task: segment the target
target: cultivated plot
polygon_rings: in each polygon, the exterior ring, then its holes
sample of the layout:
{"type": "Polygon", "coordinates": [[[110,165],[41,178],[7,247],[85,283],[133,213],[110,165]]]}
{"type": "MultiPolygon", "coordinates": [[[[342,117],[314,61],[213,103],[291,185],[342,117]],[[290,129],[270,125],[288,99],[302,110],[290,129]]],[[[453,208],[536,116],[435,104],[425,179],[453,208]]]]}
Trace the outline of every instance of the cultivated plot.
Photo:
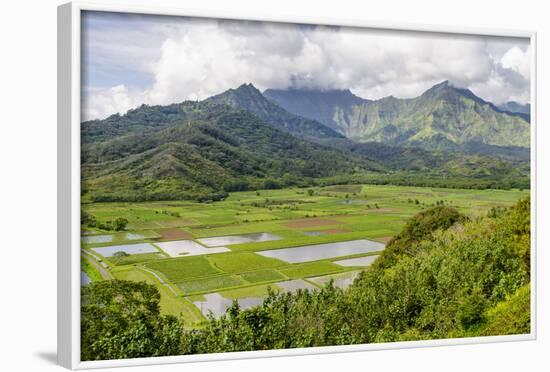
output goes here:
{"type": "Polygon", "coordinates": [[[277,286],[284,292],[289,292],[294,293],[301,289],[304,290],[313,290],[317,289],[317,287],[303,280],[299,279],[295,280],[290,280],[276,283],[277,286]]]}
{"type": "Polygon", "coordinates": [[[377,255],[373,255],[375,256],[370,256],[354,258],[335,261],[332,261],[335,263],[342,266],[348,267],[352,267],[359,266],[366,267],[370,265],[380,256],[377,255]]]}
{"type": "Polygon", "coordinates": [[[320,244],[299,247],[280,249],[256,252],[259,254],[266,257],[276,258],[289,263],[298,263],[332,258],[337,257],[359,254],[364,254],[381,251],[385,248],[385,244],[364,239],[356,240],[332,243],[320,244]]]}
{"type": "MultiPolygon", "coordinates": [[[[210,313],[216,318],[218,318],[225,314],[226,310],[232,306],[234,300],[222,297],[219,293],[213,293],[204,295],[204,301],[197,301],[193,302],[205,317],[210,313]]],[[[241,298],[236,300],[242,310],[247,309],[260,305],[263,301],[263,297],[249,297],[247,298],[241,298]]]]}
{"type": "Polygon", "coordinates": [[[237,244],[259,242],[263,242],[280,240],[283,238],[275,234],[267,233],[255,233],[251,234],[236,235],[226,236],[222,236],[198,239],[196,240],[205,245],[210,247],[214,247],[237,244]]]}
{"type": "Polygon", "coordinates": [[[157,243],[155,244],[170,256],[172,257],[189,256],[193,256],[226,252],[231,251],[225,247],[207,248],[191,240],[181,240],[179,241],[174,241],[157,243]]]}
{"type": "Polygon", "coordinates": [[[91,249],[105,257],[109,257],[113,256],[116,252],[123,252],[130,255],[137,254],[154,253],[158,253],[158,250],[152,245],[148,243],[141,243],[137,244],[123,245],[100,247],[96,248],[91,248],[91,249]]]}
{"type": "Polygon", "coordinates": [[[108,243],[113,241],[113,235],[88,235],[90,236],[86,236],[82,237],[82,241],[87,244],[93,244],[108,243]]]}
{"type": "Polygon", "coordinates": [[[358,275],[359,275],[360,271],[353,271],[349,272],[335,274],[308,278],[308,280],[313,282],[321,286],[324,286],[331,281],[333,282],[333,286],[335,287],[344,289],[350,286],[358,275]]]}

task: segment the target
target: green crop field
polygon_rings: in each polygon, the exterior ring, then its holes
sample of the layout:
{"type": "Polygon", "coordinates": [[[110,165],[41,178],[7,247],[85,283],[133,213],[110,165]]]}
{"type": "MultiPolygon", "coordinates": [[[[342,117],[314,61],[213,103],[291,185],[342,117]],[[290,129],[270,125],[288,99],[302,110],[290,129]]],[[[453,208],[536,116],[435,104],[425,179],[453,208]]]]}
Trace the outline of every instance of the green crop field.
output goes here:
{"type": "Polygon", "coordinates": [[[235,287],[244,284],[245,282],[238,278],[230,275],[222,275],[220,276],[216,276],[186,281],[177,284],[183,291],[187,293],[216,291],[221,289],[235,287]]]}
{"type": "Polygon", "coordinates": [[[221,254],[208,256],[208,260],[216,267],[223,271],[230,273],[234,273],[258,269],[278,267],[284,265],[285,263],[279,260],[271,258],[267,258],[250,252],[238,252],[236,253],[223,253],[221,254]]]}
{"type": "MultiPolygon", "coordinates": [[[[198,300],[210,293],[219,293],[225,298],[231,299],[266,296],[268,287],[279,290],[277,283],[292,279],[301,279],[329,275],[339,278],[359,269],[343,267],[332,262],[342,257],[293,264],[256,254],[260,251],[363,239],[386,242],[400,231],[407,219],[419,212],[437,205],[451,206],[471,217],[482,215],[494,207],[511,205],[529,192],[517,190],[473,190],[363,185],[336,185],[338,186],[233,192],[223,201],[204,203],[186,201],[154,202],[120,202],[83,204],[83,209],[100,224],[106,224],[120,217],[129,220],[124,231],[115,232],[83,225],[83,249],[97,259],[113,277],[122,279],[147,282],[156,285],[161,292],[161,308],[164,313],[181,315],[188,326],[198,326],[203,317],[190,299],[198,300]],[[259,233],[269,233],[279,236],[278,240],[227,245],[229,252],[172,258],[161,254],[138,254],[115,258],[99,258],[88,248],[146,242],[154,244],[161,241],[180,240],[194,240],[202,238],[259,233]]],[[[102,279],[85,260],[82,267],[95,280],[102,279]]],[[[374,253],[365,253],[352,256],[365,256],[374,253]]]]}
{"type": "Polygon", "coordinates": [[[250,283],[268,282],[285,280],[287,278],[277,271],[272,269],[265,270],[259,270],[240,274],[241,278],[250,283]]]}
{"type": "Polygon", "coordinates": [[[137,268],[130,267],[114,272],[114,276],[118,279],[136,281],[144,281],[150,284],[157,286],[161,296],[160,305],[162,313],[183,317],[187,325],[193,325],[198,323],[202,320],[202,316],[193,304],[184,298],[174,296],[172,292],[164,286],[161,285],[152,275],[137,268]]]}

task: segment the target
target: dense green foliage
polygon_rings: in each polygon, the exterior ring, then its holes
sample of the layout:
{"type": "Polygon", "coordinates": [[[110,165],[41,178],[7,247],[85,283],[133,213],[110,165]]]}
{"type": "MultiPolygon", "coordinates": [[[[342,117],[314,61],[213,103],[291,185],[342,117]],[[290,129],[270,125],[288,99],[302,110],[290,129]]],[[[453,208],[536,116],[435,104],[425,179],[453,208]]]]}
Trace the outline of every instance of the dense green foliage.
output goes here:
{"type": "Polygon", "coordinates": [[[313,178],[332,176],[338,174],[352,174],[369,169],[376,169],[378,165],[326,147],[299,139],[285,132],[268,125],[246,111],[212,103],[202,103],[186,102],[180,106],[183,113],[188,117],[187,121],[143,135],[131,133],[103,141],[97,141],[83,146],[82,153],[83,190],[94,201],[183,199],[218,200],[226,197],[228,191],[252,189],[265,189],[310,184],[313,178]]]}
{"type": "Polygon", "coordinates": [[[172,316],[162,316],[159,312],[160,294],[155,287],[144,282],[135,282],[116,280],[111,280],[92,283],[82,288],[81,323],[81,360],[98,360],[173,355],[178,354],[180,350],[180,339],[182,330],[178,320],[172,316]]]}
{"type": "Polygon", "coordinates": [[[476,332],[484,336],[495,335],[505,335],[523,333],[528,334],[531,329],[530,314],[531,298],[530,285],[525,285],[517,290],[514,294],[507,296],[506,300],[489,309],[485,315],[487,322],[476,332]]]}
{"type": "Polygon", "coordinates": [[[407,221],[401,233],[392,239],[387,245],[383,255],[375,262],[375,266],[381,268],[387,268],[392,266],[404,255],[413,256],[420,247],[421,242],[429,241],[433,239],[433,233],[438,230],[446,230],[456,223],[466,221],[466,217],[462,215],[454,208],[440,206],[419,213],[407,221]]]}

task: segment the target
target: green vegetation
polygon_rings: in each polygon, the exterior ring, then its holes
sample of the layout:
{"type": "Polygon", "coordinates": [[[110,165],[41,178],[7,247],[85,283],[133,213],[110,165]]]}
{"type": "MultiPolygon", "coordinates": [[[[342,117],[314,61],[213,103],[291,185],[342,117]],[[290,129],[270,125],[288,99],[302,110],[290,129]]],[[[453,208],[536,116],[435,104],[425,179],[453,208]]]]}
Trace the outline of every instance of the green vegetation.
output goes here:
{"type": "Polygon", "coordinates": [[[240,275],[243,279],[250,283],[268,282],[285,280],[286,278],[285,276],[275,270],[271,270],[261,270],[242,273],[240,275]]]}
{"type": "Polygon", "coordinates": [[[521,226],[529,216],[520,205],[529,201],[524,200],[518,206],[495,217],[485,217],[470,221],[455,222],[452,226],[435,226],[432,218],[418,218],[418,231],[432,231],[429,239],[420,241],[418,250],[409,255],[402,255],[389,267],[373,267],[365,272],[345,291],[328,286],[319,292],[300,292],[296,294],[270,294],[262,306],[243,311],[236,305],[228,311],[227,315],[217,320],[211,319],[204,329],[185,332],[181,353],[195,353],[303,347],[458,337],[492,334],[502,331],[508,334],[524,333],[529,331],[528,298],[529,277],[522,267],[520,253],[529,241],[527,232],[518,236],[511,235],[508,231],[522,231],[521,226]],[[515,318],[513,322],[506,321],[515,318]]]}
{"type": "MultiPolygon", "coordinates": [[[[162,296],[155,287],[142,283],[111,281],[95,283],[83,291],[83,359],[98,359],[304,347],[526,333],[530,332],[530,276],[528,272],[530,236],[529,225],[529,198],[524,198],[511,208],[492,208],[482,216],[466,218],[455,209],[440,206],[420,212],[407,222],[381,255],[380,262],[360,273],[352,285],[345,289],[336,288],[328,284],[319,291],[300,291],[296,293],[278,293],[276,285],[266,284],[229,289],[220,293],[228,299],[268,295],[262,305],[243,311],[235,303],[222,318],[205,320],[199,328],[186,328],[174,318],[158,315],[162,296]]],[[[202,269],[192,274],[197,276],[215,269],[208,263],[212,257],[192,257],[149,262],[148,266],[177,262],[176,266],[156,267],[164,272],[186,276],[187,266],[182,262],[191,261],[202,269]]],[[[209,275],[207,280],[184,280],[181,285],[196,285],[195,291],[232,285],[239,277],[227,275],[209,275]]],[[[330,271],[335,265],[325,260],[276,269],[288,275],[294,271],[297,278],[307,276],[309,272],[330,271]]],[[[261,269],[250,273],[268,273],[274,269],[261,269]]],[[[234,253],[246,261],[250,254],[234,253]]]]}
{"type": "Polygon", "coordinates": [[[284,265],[285,263],[279,260],[265,257],[249,252],[241,252],[237,253],[210,255],[208,259],[214,266],[225,272],[232,273],[268,268],[278,267],[284,265]]]}
{"type": "Polygon", "coordinates": [[[513,295],[508,295],[505,301],[497,303],[494,307],[488,309],[485,315],[486,321],[481,328],[480,334],[485,336],[494,335],[505,335],[522,333],[526,334],[530,332],[531,322],[530,324],[531,314],[530,310],[531,302],[531,296],[530,287],[528,284],[518,289],[513,295]]]}
{"type": "Polygon", "coordinates": [[[440,229],[446,230],[457,222],[464,222],[468,219],[459,213],[456,209],[448,207],[442,207],[438,206],[429,210],[421,212],[408,220],[401,233],[391,240],[387,245],[384,254],[374,263],[381,268],[387,268],[392,266],[403,256],[412,256],[417,250],[421,249],[419,246],[421,242],[433,239],[432,233],[440,229]]]}
{"type": "Polygon", "coordinates": [[[144,282],[156,287],[160,295],[160,312],[164,315],[172,315],[178,317],[180,317],[185,327],[198,325],[203,320],[202,316],[194,305],[185,299],[174,295],[170,289],[158,282],[153,275],[138,268],[134,267],[125,267],[123,268],[119,268],[113,273],[116,279],[137,282],[144,282]]]}
{"type": "MultiPolygon", "coordinates": [[[[378,109],[367,115],[350,115],[344,117],[373,119],[378,121],[353,127],[374,131],[359,136],[387,143],[357,143],[316,121],[291,114],[267,99],[251,85],[245,85],[201,102],[189,102],[167,106],[142,106],[123,115],[114,115],[102,121],[82,122],[82,198],[96,202],[174,200],[217,201],[225,199],[229,192],[252,190],[368,183],[458,188],[529,188],[529,124],[519,116],[503,113],[452,87],[444,86],[435,89],[433,96],[420,98],[422,109],[404,104],[405,115],[399,119],[414,126],[405,136],[397,130],[394,116],[376,119],[378,109]],[[433,111],[434,102],[442,102],[443,112],[433,111]],[[467,111],[457,119],[452,115],[455,104],[457,112],[467,111]],[[464,126],[470,124],[476,129],[464,131],[464,126]],[[522,148],[527,155],[516,155],[522,148]],[[424,151],[410,146],[425,146],[424,151]],[[385,127],[395,128],[387,133],[385,127]],[[490,137],[490,143],[482,142],[490,137]],[[465,155],[465,151],[476,155],[465,155]]],[[[89,226],[107,230],[125,229],[114,219],[109,223],[103,222],[96,224],[91,220],[89,226]]],[[[391,106],[389,113],[403,105],[391,106]]]]}
{"type": "Polygon", "coordinates": [[[143,282],[139,283],[129,281],[111,280],[91,284],[82,288],[81,321],[81,360],[99,360],[174,355],[180,353],[183,329],[177,318],[167,315],[160,315],[159,307],[160,295],[155,287],[143,282]]]}
{"type": "Polygon", "coordinates": [[[285,109],[303,117],[314,119],[334,129],[350,138],[379,142],[394,145],[415,146],[430,150],[463,151],[474,153],[485,153],[509,156],[515,152],[513,147],[527,149],[530,144],[530,134],[528,116],[509,112],[503,112],[466,89],[457,88],[446,81],[432,87],[421,95],[412,99],[400,99],[393,97],[387,97],[377,100],[365,100],[354,95],[349,91],[283,90],[267,90],[264,94],[285,109]]]}
{"type": "Polygon", "coordinates": [[[250,297],[261,297],[269,295],[269,289],[277,290],[279,289],[276,284],[270,283],[272,284],[267,284],[251,286],[242,288],[228,290],[220,292],[221,295],[226,298],[234,299],[250,297]]]}
{"type": "Polygon", "coordinates": [[[156,253],[136,254],[131,255],[124,252],[117,252],[111,257],[106,259],[114,265],[131,265],[135,264],[160,259],[165,257],[160,254],[156,253]]]}
{"type": "Polygon", "coordinates": [[[183,291],[187,293],[202,292],[207,292],[216,291],[221,289],[235,287],[243,284],[243,281],[238,278],[234,276],[228,275],[218,275],[220,276],[215,276],[204,278],[186,281],[178,283],[178,285],[183,291]]]}
{"type": "Polygon", "coordinates": [[[85,272],[92,282],[97,282],[103,280],[102,276],[99,272],[85,257],[81,257],[81,271],[85,272]]]}
{"type": "Polygon", "coordinates": [[[147,263],[147,267],[156,271],[161,272],[166,276],[166,278],[175,283],[181,282],[191,278],[208,276],[220,273],[220,271],[213,267],[205,256],[194,256],[190,257],[165,260],[160,260],[147,263]]]}
{"type": "Polygon", "coordinates": [[[81,123],[82,188],[82,269],[93,281],[82,290],[82,360],[106,359],[285,348],[524,333],[530,330],[530,203],[529,126],[523,114],[505,113],[467,91],[442,83],[415,99],[401,100],[392,97],[366,102],[347,92],[312,92],[309,104],[297,104],[304,109],[328,99],[312,120],[286,111],[248,84],[203,101],[161,106],[143,106],[106,119],[81,123]],[[377,260],[369,268],[345,267],[325,259],[293,264],[260,255],[258,251],[353,240],[370,239],[388,244],[377,260]],[[134,243],[186,240],[253,233],[276,234],[279,240],[228,245],[228,252],[203,251],[206,255],[170,257],[162,253],[138,254],[116,253],[111,257],[101,257],[93,248],[134,243]],[[247,298],[249,304],[265,300],[262,305],[242,311],[237,302],[221,317],[204,317],[192,301],[210,301],[214,292],[224,297],[221,306],[227,306],[229,299],[247,298]],[[299,279],[291,285],[310,281],[322,290],[286,292],[283,280],[299,279]],[[345,289],[335,287],[331,281],[355,278],[354,283],[345,289]],[[379,143],[360,143],[365,138],[379,143]]]}

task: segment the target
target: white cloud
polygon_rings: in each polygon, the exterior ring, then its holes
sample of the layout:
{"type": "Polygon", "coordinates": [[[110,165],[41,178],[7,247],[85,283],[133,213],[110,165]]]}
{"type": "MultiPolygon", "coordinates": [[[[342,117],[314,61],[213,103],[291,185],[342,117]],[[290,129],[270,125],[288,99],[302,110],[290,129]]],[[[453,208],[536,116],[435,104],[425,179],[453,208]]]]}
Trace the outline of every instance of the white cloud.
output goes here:
{"type": "MultiPolygon", "coordinates": [[[[158,55],[155,63],[148,63],[155,82],[147,88],[138,90],[119,86],[94,92],[84,97],[84,119],[103,117],[111,113],[121,112],[142,103],[165,104],[187,100],[199,100],[251,81],[260,89],[273,88],[303,87],[325,89],[349,89],[362,97],[374,99],[389,95],[400,97],[411,97],[420,94],[434,84],[447,79],[473,90],[484,98],[498,103],[512,99],[522,102],[529,101],[529,50],[524,51],[512,42],[506,52],[500,52],[504,45],[501,40],[494,42],[489,38],[466,36],[304,26],[267,23],[185,19],[179,22],[171,22],[168,28],[160,22],[152,32],[156,35],[163,33],[164,42],[146,48],[148,61],[153,49],[158,55]]],[[[130,46],[124,46],[126,58],[140,60],[139,52],[130,46]]],[[[103,54],[105,50],[117,48],[113,45],[101,49],[103,54]]]]}
{"type": "Polygon", "coordinates": [[[89,120],[99,118],[104,118],[112,114],[118,113],[122,114],[144,102],[139,99],[144,95],[138,92],[130,92],[126,86],[122,85],[118,85],[113,87],[103,89],[99,88],[93,89],[88,93],[89,97],[83,97],[83,105],[82,120],[89,120]]]}
{"type": "Polygon", "coordinates": [[[507,51],[502,57],[500,61],[503,67],[510,69],[517,72],[521,74],[524,78],[529,79],[530,75],[530,65],[531,47],[529,46],[526,51],[522,51],[519,47],[515,46],[507,51]]]}

